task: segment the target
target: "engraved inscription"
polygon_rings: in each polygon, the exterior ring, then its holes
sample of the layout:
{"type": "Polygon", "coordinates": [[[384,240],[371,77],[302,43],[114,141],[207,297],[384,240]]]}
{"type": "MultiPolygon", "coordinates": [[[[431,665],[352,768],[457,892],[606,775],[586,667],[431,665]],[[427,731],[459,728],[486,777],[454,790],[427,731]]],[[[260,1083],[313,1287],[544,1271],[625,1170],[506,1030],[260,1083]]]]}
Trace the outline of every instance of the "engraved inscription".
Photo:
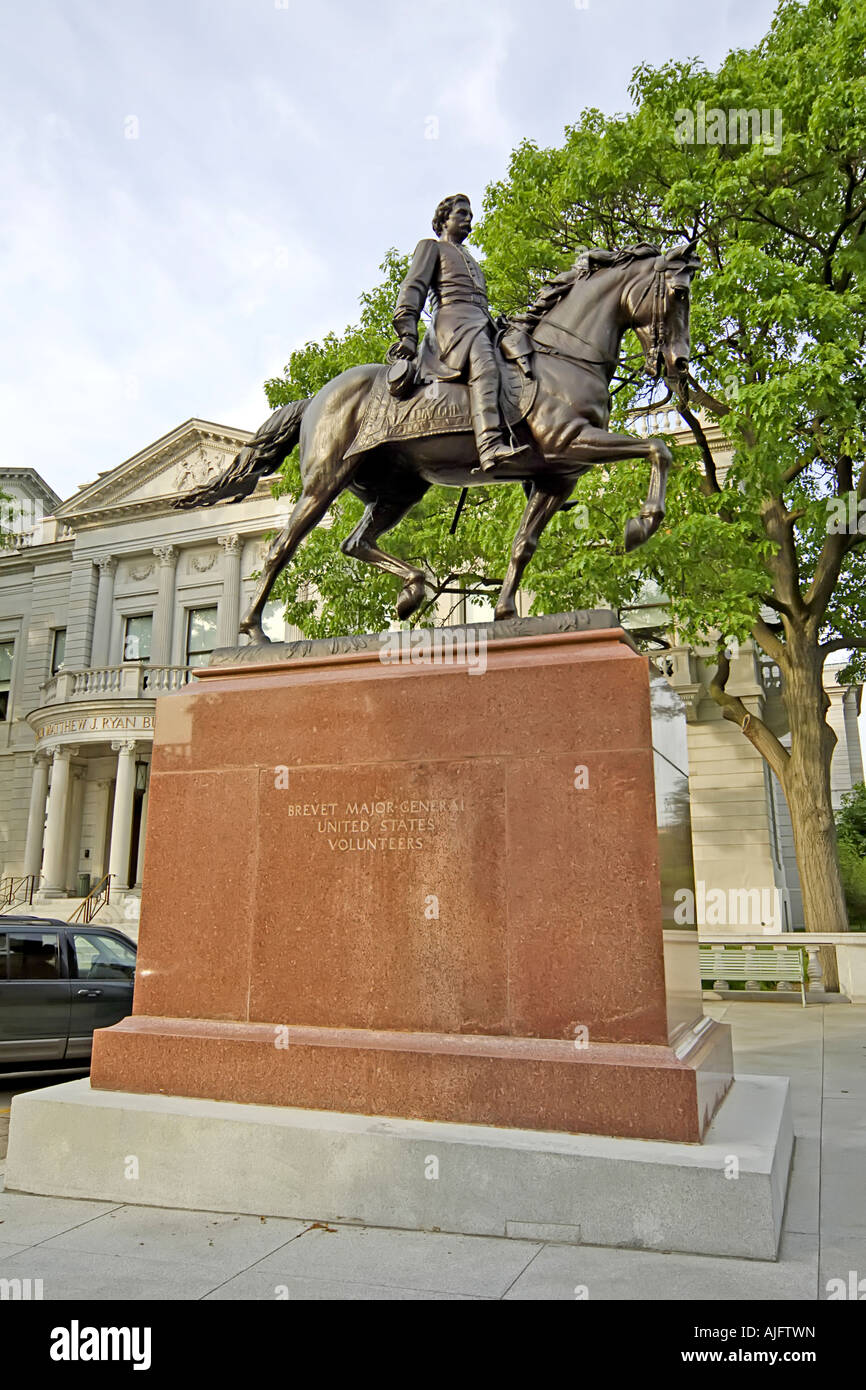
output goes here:
{"type": "Polygon", "coordinates": [[[294,819],[309,822],[314,833],[323,837],[333,853],[362,852],[412,852],[427,849],[433,838],[466,809],[463,798],[405,799],[379,799],[337,802],[289,803],[286,813],[294,819]]]}

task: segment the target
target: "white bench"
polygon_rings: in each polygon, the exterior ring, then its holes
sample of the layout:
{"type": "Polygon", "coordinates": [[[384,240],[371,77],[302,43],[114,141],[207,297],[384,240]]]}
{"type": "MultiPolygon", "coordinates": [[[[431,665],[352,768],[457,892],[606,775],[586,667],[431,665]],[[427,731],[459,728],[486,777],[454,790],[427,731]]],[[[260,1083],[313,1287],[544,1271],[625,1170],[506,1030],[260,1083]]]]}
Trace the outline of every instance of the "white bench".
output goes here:
{"type": "Polygon", "coordinates": [[[750,946],[738,946],[700,945],[699,950],[701,980],[750,981],[791,981],[799,983],[803,1007],[806,1005],[805,990],[807,975],[807,957],[804,947],[774,946],[768,950],[750,946]]]}

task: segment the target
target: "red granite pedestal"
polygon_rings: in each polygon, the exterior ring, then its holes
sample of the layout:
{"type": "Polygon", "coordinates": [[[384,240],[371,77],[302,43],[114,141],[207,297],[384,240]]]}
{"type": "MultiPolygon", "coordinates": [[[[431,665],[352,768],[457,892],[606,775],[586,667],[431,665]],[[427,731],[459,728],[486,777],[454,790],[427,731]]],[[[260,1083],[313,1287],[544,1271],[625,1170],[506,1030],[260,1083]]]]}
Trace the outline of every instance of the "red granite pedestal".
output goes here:
{"type": "Polygon", "coordinates": [[[202,669],[198,683],[157,701],[136,990],[132,1017],[94,1036],[93,1088],[526,1129],[698,1142],[732,1080],[730,1030],[703,1017],[697,970],[685,992],[665,981],[647,663],[616,629],[503,638],[488,644],[483,674],[476,650],[446,661],[383,661],[381,649],[271,663],[264,647],[251,663],[202,669]]]}

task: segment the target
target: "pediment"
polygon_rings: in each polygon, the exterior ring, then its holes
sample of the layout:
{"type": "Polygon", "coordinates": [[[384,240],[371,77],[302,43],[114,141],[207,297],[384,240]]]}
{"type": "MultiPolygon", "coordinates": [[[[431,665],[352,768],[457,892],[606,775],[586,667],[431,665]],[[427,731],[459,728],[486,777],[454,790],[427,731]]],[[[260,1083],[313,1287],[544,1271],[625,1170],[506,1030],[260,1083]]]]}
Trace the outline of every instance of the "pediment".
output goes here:
{"type": "Polygon", "coordinates": [[[188,421],[116,467],[99,474],[95,481],[85,485],[56,510],[57,517],[73,528],[91,521],[138,511],[147,513],[164,510],[181,494],[216,476],[229,464],[243,444],[251,438],[251,433],[194,419],[188,421]]]}

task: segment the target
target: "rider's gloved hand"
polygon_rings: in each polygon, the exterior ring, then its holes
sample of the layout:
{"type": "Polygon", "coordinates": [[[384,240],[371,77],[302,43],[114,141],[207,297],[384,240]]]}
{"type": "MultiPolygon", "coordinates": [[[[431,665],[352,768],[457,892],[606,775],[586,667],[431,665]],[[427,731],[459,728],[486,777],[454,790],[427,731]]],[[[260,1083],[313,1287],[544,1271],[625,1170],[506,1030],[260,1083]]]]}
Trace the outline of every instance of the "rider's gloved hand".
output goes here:
{"type": "Polygon", "coordinates": [[[400,338],[399,342],[394,349],[394,355],[401,358],[410,359],[416,357],[418,345],[417,339],[409,335],[405,335],[400,338]]]}

